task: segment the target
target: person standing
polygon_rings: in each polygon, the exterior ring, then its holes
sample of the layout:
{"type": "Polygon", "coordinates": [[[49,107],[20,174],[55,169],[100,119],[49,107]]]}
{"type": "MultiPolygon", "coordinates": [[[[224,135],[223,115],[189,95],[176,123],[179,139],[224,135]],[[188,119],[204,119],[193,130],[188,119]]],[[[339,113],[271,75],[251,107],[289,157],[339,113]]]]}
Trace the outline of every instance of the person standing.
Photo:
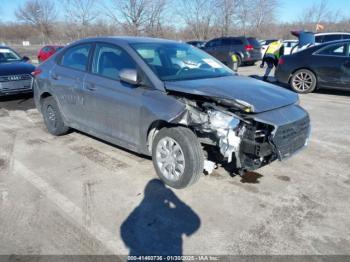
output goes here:
{"type": "Polygon", "coordinates": [[[283,55],[284,51],[284,46],[282,40],[277,40],[279,41],[272,42],[268,47],[265,53],[260,66],[263,69],[266,62],[267,66],[265,73],[263,77],[263,81],[267,81],[270,73],[274,67],[277,67],[279,58],[283,55]]]}

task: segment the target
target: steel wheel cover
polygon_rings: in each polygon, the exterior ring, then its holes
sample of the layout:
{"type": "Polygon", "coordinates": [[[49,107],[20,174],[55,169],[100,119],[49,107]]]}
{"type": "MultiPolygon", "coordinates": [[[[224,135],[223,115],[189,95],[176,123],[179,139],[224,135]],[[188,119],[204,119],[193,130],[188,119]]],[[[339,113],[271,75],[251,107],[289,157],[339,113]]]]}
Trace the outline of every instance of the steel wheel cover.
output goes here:
{"type": "Polygon", "coordinates": [[[180,179],[184,172],[185,168],[185,161],[184,154],[179,144],[173,139],[169,137],[163,137],[158,143],[156,149],[156,162],[160,171],[165,178],[172,181],[176,181],[180,179]]]}

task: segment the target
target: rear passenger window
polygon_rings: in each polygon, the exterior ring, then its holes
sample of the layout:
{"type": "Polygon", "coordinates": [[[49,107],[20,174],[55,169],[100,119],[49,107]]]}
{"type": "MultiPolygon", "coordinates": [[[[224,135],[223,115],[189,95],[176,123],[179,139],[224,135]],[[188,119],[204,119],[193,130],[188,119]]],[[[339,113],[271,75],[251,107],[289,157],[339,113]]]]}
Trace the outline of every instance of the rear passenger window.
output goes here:
{"type": "Polygon", "coordinates": [[[64,66],[75,69],[83,71],[86,71],[87,69],[89,52],[91,48],[91,44],[87,44],[85,45],[81,45],[73,47],[67,50],[64,54],[61,61],[61,65],[64,66]]]}
{"type": "Polygon", "coordinates": [[[110,45],[106,44],[98,44],[95,51],[93,65],[92,72],[99,75],[117,80],[119,80],[119,74],[122,70],[127,69],[136,69],[136,64],[128,54],[123,50],[115,46],[110,45]]]}
{"type": "Polygon", "coordinates": [[[335,35],[325,35],[323,41],[324,42],[328,42],[332,41],[341,40],[342,38],[342,36],[337,34],[335,35]]]}
{"type": "Polygon", "coordinates": [[[206,45],[206,47],[215,47],[220,45],[221,41],[220,39],[217,39],[209,41],[206,45]]]}
{"type": "Polygon", "coordinates": [[[316,36],[315,38],[315,42],[318,43],[323,43],[323,36],[322,35],[320,36],[316,36]]]}
{"type": "Polygon", "coordinates": [[[243,44],[242,40],[238,39],[230,38],[226,38],[222,39],[222,45],[241,45],[243,44]]]}
{"type": "Polygon", "coordinates": [[[51,47],[44,47],[43,50],[45,52],[50,52],[51,51],[51,47]]]}
{"type": "Polygon", "coordinates": [[[318,52],[318,54],[324,55],[339,56],[346,56],[346,44],[339,44],[337,45],[333,45],[325,48],[318,52]]]}

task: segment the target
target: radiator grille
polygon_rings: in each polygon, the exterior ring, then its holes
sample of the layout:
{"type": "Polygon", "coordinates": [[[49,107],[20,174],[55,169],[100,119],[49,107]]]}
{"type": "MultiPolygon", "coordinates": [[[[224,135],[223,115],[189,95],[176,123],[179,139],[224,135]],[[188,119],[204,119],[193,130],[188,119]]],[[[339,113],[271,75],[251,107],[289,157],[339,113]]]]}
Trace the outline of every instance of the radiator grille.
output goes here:
{"type": "Polygon", "coordinates": [[[309,136],[310,128],[310,120],[308,116],[302,119],[292,123],[282,126],[278,127],[278,128],[273,139],[273,141],[276,146],[280,160],[281,159],[287,158],[297,151],[305,146],[309,136]]]}
{"type": "Polygon", "coordinates": [[[33,79],[31,75],[27,74],[20,74],[20,75],[0,76],[0,93],[10,94],[12,93],[23,92],[32,90],[32,85],[33,79]]]}

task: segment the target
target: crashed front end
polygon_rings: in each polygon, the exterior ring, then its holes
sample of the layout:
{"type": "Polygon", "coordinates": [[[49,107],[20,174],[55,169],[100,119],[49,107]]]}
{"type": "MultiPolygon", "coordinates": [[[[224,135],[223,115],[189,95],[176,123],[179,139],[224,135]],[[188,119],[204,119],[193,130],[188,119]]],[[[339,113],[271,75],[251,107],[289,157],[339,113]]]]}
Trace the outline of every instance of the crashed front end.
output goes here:
{"type": "Polygon", "coordinates": [[[204,165],[206,171],[210,174],[218,162],[230,164],[235,168],[232,171],[240,174],[245,171],[249,171],[255,170],[276,160],[282,160],[291,156],[306,146],[310,133],[310,119],[308,113],[298,105],[294,104],[261,113],[254,113],[254,107],[241,101],[225,100],[192,96],[190,97],[176,97],[181,100],[186,106],[186,110],[173,121],[188,126],[195,132],[203,145],[214,148],[221,161],[210,160],[209,156],[204,165]]]}

